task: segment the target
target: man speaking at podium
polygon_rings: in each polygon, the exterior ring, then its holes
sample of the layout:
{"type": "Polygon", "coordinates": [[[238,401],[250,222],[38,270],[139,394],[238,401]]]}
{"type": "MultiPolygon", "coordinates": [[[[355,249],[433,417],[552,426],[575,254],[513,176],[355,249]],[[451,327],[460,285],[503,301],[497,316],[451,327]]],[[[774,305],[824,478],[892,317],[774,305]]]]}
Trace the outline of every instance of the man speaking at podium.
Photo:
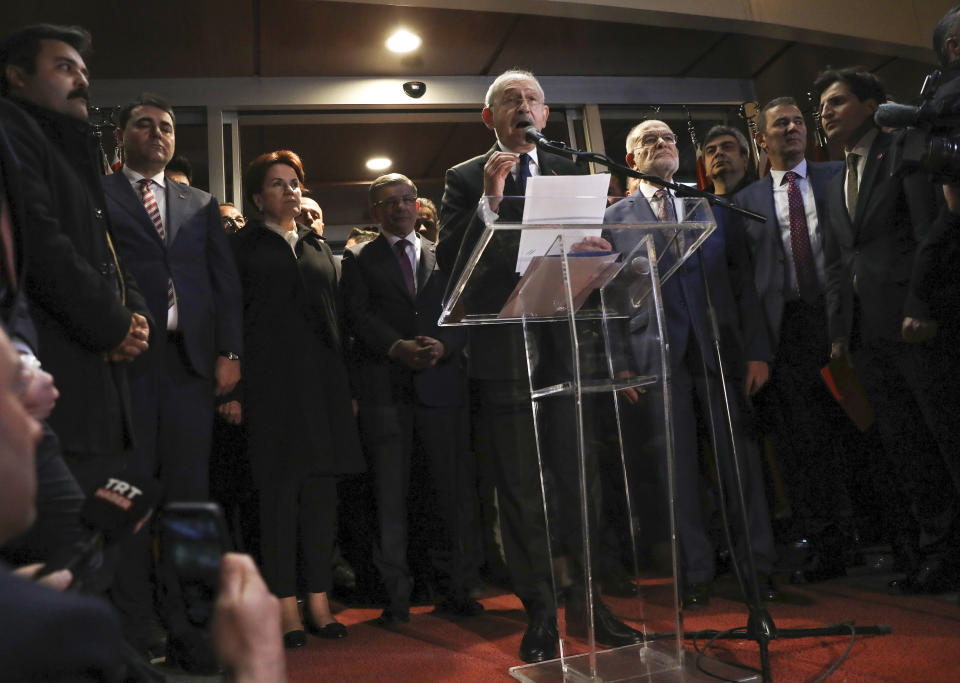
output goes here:
{"type": "MultiPolygon", "coordinates": [[[[502,537],[506,560],[515,592],[523,603],[529,620],[519,651],[520,659],[532,663],[557,657],[556,602],[552,584],[551,555],[548,544],[522,328],[517,324],[469,327],[469,377],[480,402],[474,431],[490,441],[482,446],[493,454],[502,537]]],[[[523,134],[530,125],[541,131],[549,114],[541,86],[529,71],[509,70],[497,77],[487,91],[482,116],[484,124],[496,134],[497,142],[489,151],[447,170],[439,222],[438,263],[450,276],[451,287],[456,283],[487,221],[521,222],[522,203],[497,198],[525,195],[526,179],[533,175],[581,175],[585,171],[567,159],[540,153],[523,134]],[[479,209],[480,197],[494,198],[479,209]]],[[[640,635],[617,620],[599,603],[595,608],[595,635],[598,642],[615,647],[640,642],[640,635]]],[[[543,434],[543,454],[569,470],[577,457],[570,447],[574,438],[564,439],[559,432],[562,426],[548,416],[545,421],[551,434],[543,434]]],[[[513,269],[515,252],[504,256],[505,270],[489,277],[492,286],[508,283],[503,302],[518,279],[513,269]]],[[[560,531],[559,536],[573,536],[579,534],[560,531]]]]}

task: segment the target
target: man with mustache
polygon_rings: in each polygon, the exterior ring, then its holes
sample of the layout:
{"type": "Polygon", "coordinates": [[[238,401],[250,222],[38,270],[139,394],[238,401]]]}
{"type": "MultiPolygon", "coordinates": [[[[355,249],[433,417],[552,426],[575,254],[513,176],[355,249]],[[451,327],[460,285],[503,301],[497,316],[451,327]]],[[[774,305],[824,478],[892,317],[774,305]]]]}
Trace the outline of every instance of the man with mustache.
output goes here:
{"type": "Polygon", "coordinates": [[[748,143],[742,132],[730,126],[716,125],[708,131],[703,144],[703,150],[706,169],[714,185],[714,193],[726,198],[731,198],[734,194],[748,185],[750,181],[746,174],[748,163],[748,143]]]}
{"type": "MultiPolygon", "coordinates": [[[[824,240],[831,228],[826,203],[829,184],[843,166],[839,162],[811,163],[804,158],[808,135],[804,118],[792,97],[777,97],[765,105],[758,116],[758,141],[771,163],[771,172],[733,197],[736,204],[767,217],[767,222],[747,221],[748,244],[755,267],[755,280],[775,354],[770,384],[758,397],[758,404],[774,436],[778,462],[782,469],[794,519],[787,541],[808,537],[818,546],[822,538],[838,538],[836,533],[824,534],[838,523],[838,509],[845,495],[842,476],[824,477],[823,472],[846,461],[846,447],[856,438],[850,424],[823,382],[819,371],[829,360],[825,301],[824,240]]],[[[822,579],[844,573],[841,548],[823,549],[804,566],[807,580],[822,579]]]]}
{"type": "Polygon", "coordinates": [[[82,56],[89,48],[91,38],[84,28],[36,25],[11,33],[0,44],[0,93],[6,98],[0,107],[0,119],[23,170],[23,187],[30,191],[23,219],[29,233],[25,251],[25,287],[38,333],[40,360],[56,379],[61,396],[48,421],[60,439],[65,458],[82,488],[89,491],[124,466],[124,454],[133,445],[126,365],[148,348],[148,308],[133,280],[122,267],[112,244],[111,229],[99,180],[103,168],[102,157],[87,120],[88,72],[82,56]]]}

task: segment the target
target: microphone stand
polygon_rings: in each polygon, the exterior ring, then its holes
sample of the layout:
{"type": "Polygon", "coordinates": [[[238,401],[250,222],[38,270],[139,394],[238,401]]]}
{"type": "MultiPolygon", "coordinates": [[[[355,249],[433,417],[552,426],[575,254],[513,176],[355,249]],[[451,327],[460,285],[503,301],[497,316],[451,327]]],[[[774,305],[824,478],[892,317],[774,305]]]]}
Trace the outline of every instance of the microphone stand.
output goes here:
{"type": "MultiPolygon", "coordinates": [[[[766,683],[771,681],[768,642],[778,638],[797,638],[862,634],[885,635],[893,631],[888,625],[856,626],[850,622],[819,628],[779,630],[760,598],[759,582],[752,542],[739,454],[737,447],[721,349],[718,319],[708,285],[703,259],[698,257],[699,273],[705,299],[711,337],[712,356],[719,376],[723,410],[724,436],[728,440],[742,534],[747,575],[741,571],[726,510],[723,473],[718,448],[714,445],[719,504],[726,539],[732,561],[731,567],[748,610],[747,627],[724,631],[706,630],[684,633],[684,639],[710,638],[708,644],[717,639],[749,639],[757,643],[761,662],[761,679],[766,683]]],[[[707,191],[666,180],[656,175],[645,174],[613,161],[603,154],[579,151],[561,142],[547,140],[532,126],[525,131],[526,140],[544,151],[569,157],[583,158],[674,192],[679,197],[705,198],[711,205],[721,206],[740,216],[765,223],[766,217],[744,209],[730,201],[707,191]]],[[[701,348],[701,358],[704,368],[706,399],[711,430],[714,440],[720,432],[716,427],[705,349],[701,348]]],[[[675,636],[671,633],[645,635],[647,640],[665,639],[675,636]]],[[[827,673],[832,672],[838,665],[838,661],[827,673]]]]}
{"type": "Polygon", "coordinates": [[[525,134],[527,141],[548,152],[572,158],[583,159],[614,169],[625,175],[639,179],[672,191],[679,197],[693,197],[706,199],[713,205],[721,206],[743,217],[762,222],[766,222],[766,217],[740,207],[729,200],[707,191],[666,180],[658,176],[638,172],[634,169],[614,161],[606,155],[578,150],[558,141],[550,141],[545,138],[534,127],[528,127],[525,134]]]}

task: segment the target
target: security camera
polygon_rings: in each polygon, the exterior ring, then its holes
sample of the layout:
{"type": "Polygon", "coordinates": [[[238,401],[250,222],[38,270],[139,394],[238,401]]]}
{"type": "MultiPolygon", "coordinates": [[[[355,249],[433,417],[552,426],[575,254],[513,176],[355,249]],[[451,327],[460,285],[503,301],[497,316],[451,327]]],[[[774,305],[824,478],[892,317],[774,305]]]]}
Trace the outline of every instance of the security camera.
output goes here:
{"type": "Polygon", "coordinates": [[[408,81],[403,84],[403,90],[410,98],[420,98],[426,93],[426,83],[419,81],[408,81]]]}

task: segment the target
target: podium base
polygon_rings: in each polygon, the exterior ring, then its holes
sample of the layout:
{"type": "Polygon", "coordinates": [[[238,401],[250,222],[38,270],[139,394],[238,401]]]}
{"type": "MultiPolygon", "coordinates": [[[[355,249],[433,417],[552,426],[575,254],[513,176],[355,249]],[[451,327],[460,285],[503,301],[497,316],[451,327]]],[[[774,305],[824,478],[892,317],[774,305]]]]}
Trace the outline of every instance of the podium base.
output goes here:
{"type": "Polygon", "coordinates": [[[539,663],[513,667],[509,671],[512,677],[525,683],[591,682],[600,683],[639,681],[646,683],[714,683],[719,679],[743,682],[760,682],[760,675],[751,673],[708,657],[701,657],[700,666],[714,675],[710,676],[697,668],[697,654],[687,652],[678,659],[676,649],[664,643],[651,643],[598,651],[595,656],[596,666],[596,675],[591,677],[589,654],[569,656],[565,660],[557,659],[539,663]]]}

